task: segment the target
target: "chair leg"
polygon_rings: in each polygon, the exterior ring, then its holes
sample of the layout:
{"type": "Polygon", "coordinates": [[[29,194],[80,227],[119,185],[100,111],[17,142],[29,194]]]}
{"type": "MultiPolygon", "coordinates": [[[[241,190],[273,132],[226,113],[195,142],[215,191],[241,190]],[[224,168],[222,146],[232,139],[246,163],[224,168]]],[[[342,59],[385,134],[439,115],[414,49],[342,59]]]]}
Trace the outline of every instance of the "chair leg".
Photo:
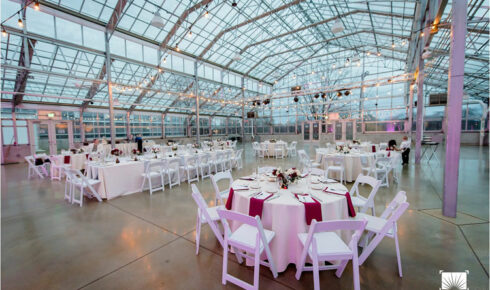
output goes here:
{"type": "Polygon", "coordinates": [[[402,274],[402,272],[401,257],[399,247],[398,237],[396,231],[394,237],[395,242],[397,258],[399,274],[400,277],[404,276],[402,274]]]}
{"type": "Polygon", "coordinates": [[[255,252],[254,271],[254,276],[253,289],[259,289],[259,281],[260,263],[260,255],[259,248],[261,247],[257,247],[255,252]]]}
{"type": "Polygon", "coordinates": [[[228,245],[226,239],[224,240],[223,255],[223,260],[222,277],[222,284],[225,285],[226,285],[227,279],[227,271],[228,253],[228,245]]]}
{"type": "Polygon", "coordinates": [[[352,261],[353,273],[353,278],[354,290],[360,290],[359,272],[359,268],[358,261],[357,251],[355,251],[352,261]]]}
{"type": "Polygon", "coordinates": [[[196,255],[200,254],[199,253],[200,238],[201,226],[200,214],[199,211],[197,215],[196,228],[196,255]]]}
{"type": "Polygon", "coordinates": [[[314,288],[316,290],[320,290],[319,275],[319,267],[318,263],[319,263],[316,255],[315,255],[312,260],[313,266],[313,270],[314,288]]]}

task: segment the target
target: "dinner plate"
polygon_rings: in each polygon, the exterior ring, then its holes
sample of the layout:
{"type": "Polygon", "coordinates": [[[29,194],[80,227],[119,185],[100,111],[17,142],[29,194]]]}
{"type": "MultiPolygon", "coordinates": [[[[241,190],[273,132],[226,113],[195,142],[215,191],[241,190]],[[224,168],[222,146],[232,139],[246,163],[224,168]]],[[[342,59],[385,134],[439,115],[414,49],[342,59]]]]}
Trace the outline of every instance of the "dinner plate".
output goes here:
{"type": "Polygon", "coordinates": [[[267,187],[266,192],[271,193],[275,193],[279,190],[276,188],[270,187],[272,188],[268,188],[267,187]]]}
{"type": "Polygon", "coordinates": [[[253,189],[257,189],[261,187],[259,183],[253,183],[248,186],[253,189]]]}
{"type": "Polygon", "coordinates": [[[324,185],[320,184],[313,184],[312,183],[311,188],[317,190],[322,190],[324,189],[324,185]]]}

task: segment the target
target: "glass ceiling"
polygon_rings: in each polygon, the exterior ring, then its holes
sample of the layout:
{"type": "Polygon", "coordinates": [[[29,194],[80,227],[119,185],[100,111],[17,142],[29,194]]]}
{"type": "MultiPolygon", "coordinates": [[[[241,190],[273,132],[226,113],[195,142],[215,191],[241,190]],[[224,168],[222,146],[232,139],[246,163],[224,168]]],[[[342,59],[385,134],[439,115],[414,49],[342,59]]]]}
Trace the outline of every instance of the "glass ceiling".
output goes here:
{"type": "MultiPolygon", "coordinates": [[[[107,106],[108,94],[105,58],[105,29],[114,13],[118,20],[109,43],[112,61],[110,66],[114,97],[119,108],[182,113],[195,112],[195,101],[190,94],[203,96],[200,102],[200,110],[202,114],[241,116],[241,105],[238,101],[287,93],[295,86],[312,90],[405,74],[411,46],[417,1],[270,1],[251,0],[238,2],[238,7],[231,7],[231,1],[119,0],[41,0],[41,10],[27,9],[25,26],[30,54],[30,71],[25,82],[23,101],[59,103],[81,106],[92,100],[96,106],[107,106]],[[163,18],[163,27],[156,27],[151,22],[156,12],[163,18]],[[334,33],[333,28],[340,25],[344,30],[334,33]],[[116,8],[122,4],[123,8],[119,16],[116,8]],[[195,71],[195,59],[199,60],[195,71]]],[[[465,92],[472,98],[482,99],[488,103],[488,5],[482,5],[482,0],[468,0],[468,31],[465,68],[465,92]]],[[[24,55],[23,29],[18,27],[16,14],[21,7],[18,1],[6,0],[1,3],[2,22],[9,34],[2,38],[2,91],[13,91],[22,88],[22,80],[20,55],[24,55]]],[[[426,61],[426,92],[434,93],[447,91],[447,72],[449,65],[449,41],[451,14],[451,0],[442,15],[439,31],[434,35],[430,45],[431,56],[426,61]]],[[[388,108],[394,110],[406,106],[407,85],[403,83],[392,83],[376,87],[366,88],[363,92],[356,90],[341,103],[329,105],[329,110],[354,110],[360,102],[366,108],[388,108]]],[[[276,99],[271,104],[281,109],[273,114],[292,114],[288,107],[293,105],[293,97],[276,99]]],[[[308,104],[313,96],[306,95],[299,103],[308,104]]],[[[12,99],[12,94],[2,94],[2,101],[12,99]]],[[[335,100],[335,93],[329,93],[329,100],[335,100]]]]}

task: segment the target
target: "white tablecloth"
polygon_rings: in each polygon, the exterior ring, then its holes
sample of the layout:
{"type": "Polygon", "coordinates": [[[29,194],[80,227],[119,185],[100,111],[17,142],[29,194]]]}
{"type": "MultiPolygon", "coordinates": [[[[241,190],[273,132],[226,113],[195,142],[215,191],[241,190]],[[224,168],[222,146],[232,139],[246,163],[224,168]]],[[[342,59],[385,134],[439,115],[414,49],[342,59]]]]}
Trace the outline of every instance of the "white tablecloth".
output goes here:
{"type": "Polygon", "coordinates": [[[60,163],[64,163],[64,160],[65,156],[70,156],[70,160],[71,168],[73,169],[80,170],[85,169],[86,153],[81,153],[79,154],[59,155],[58,156],[58,160],[60,163]]]}
{"type": "MultiPolygon", "coordinates": [[[[270,246],[273,260],[276,265],[278,272],[283,272],[291,262],[298,265],[303,247],[298,238],[298,233],[307,233],[310,227],[306,224],[304,204],[300,203],[293,195],[293,193],[304,193],[307,191],[306,180],[302,179],[298,185],[292,185],[286,190],[282,189],[278,191],[280,197],[264,203],[262,215],[262,221],[264,228],[275,232],[275,236],[271,242],[270,246]]],[[[348,218],[348,212],[346,200],[344,196],[336,195],[325,193],[321,190],[312,190],[312,194],[321,199],[322,209],[322,217],[323,221],[342,219],[348,218]]],[[[265,181],[260,182],[262,189],[254,190],[235,191],[232,206],[232,210],[248,214],[251,193],[271,187],[277,187],[277,183],[265,181]]],[[[243,185],[250,185],[255,181],[236,180],[232,186],[243,185]]],[[[338,189],[347,190],[344,186],[340,184],[327,184],[338,189]]],[[[345,239],[349,237],[344,234],[341,238],[345,239]]],[[[240,225],[234,224],[231,226],[235,228],[240,225]]]]}

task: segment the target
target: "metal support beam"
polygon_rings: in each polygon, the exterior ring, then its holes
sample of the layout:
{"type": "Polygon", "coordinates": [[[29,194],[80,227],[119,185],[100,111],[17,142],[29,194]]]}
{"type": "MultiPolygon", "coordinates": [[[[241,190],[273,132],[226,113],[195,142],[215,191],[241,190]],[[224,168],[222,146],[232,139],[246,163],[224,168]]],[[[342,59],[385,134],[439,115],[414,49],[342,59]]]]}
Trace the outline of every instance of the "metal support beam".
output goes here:
{"type": "Polygon", "coordinates": [[[448,85],[448,102],[446,110],[446,120],[447,124],[446,137],[446,151],[444,177],[444,184],[443,205],[442,212],[444,216],[456,218],[457,206],[460,148],[461,127],[464,73],[464,66],[466,35],[467,0],[457,0],[452,3],[453,6],[452,13],[451,34],[448,85]]]}
{"type": "Polygon", "coordinates": [[[194,70],[195,78],[194,82],[195,84],[194,86],[196,98],[195,96],[195,107],[196,113],[195,111],[196,117],[196,143],[200,145],[200,124],[199,115],[200,117],[199,111],[200,107],[199,102],[199,91],[198,72],[198,63],[196,60],[194,63],[194,70]]]}
{"type": "Polygon", "coordinates": [[[160,45],[162,49],[166,49],[171,39],[176,33],[182,24],[187,18],[191,13],[205,6],[211,2],[213,1],[211,0],[204,0],[200,2],[185,10],[177,20],[170,31],[160,45]]]}
{"type": "Polygon", "coordinates": [[[111,68],[110,64],[111,60],[110,53],[110,49],[109,38],[110,36],[108,32],[106,32],[105,35],[106,60],[106,64],[107,70],[106,68],[107,82],[108,89],[109,107],[110,128],[111,144],[111,148],[115,148],[115,140],[116,136],[115,132],[114,115],[114,107],[112,91],[111,72],[111,68]]]}
{"type": "Polygon", "coordinates": [[[407,111],[408,119],[408,125],[406,131],[410,136],[411,137],[412,130],[413,116],[413,100],[414,88],[414,84],[410,83],[412,84],[409,84],[409,96],[408,113],[407,111]]]}
{"type": "Polygon", "coordinates": [[[424,74],[424,62],[422,58],[419,58],[419,71],[417,81],[417,104],[416,127],[416,142],[415,159],[415,163],[420,163],[421,157],[421,144],[423,136],[423,132],[424,120],[423,122],[424,114],[424,94],[423,90],[424,74]]]}
{"type": "MultiPolygon", "coordinates": [[[[31,39],[30,42],[25,36],[25,40],[21,44],[21,52],[19,55],[19,60],[18,64],[20,67],[24,67],[27,69],[18,70],[16,77],[14,88],[14,92],[24,93],[27,85],[27,81],[29,73],[29,69],[30,65],[34,52],[34,47],[36,44],[36,40],[31,39]],[[24,49],[27,45],[28,49],[24,49]]],[[[22,102],[24,94],[17,94],[12,98],[14,106],[18,105],[22,102]]]]}

